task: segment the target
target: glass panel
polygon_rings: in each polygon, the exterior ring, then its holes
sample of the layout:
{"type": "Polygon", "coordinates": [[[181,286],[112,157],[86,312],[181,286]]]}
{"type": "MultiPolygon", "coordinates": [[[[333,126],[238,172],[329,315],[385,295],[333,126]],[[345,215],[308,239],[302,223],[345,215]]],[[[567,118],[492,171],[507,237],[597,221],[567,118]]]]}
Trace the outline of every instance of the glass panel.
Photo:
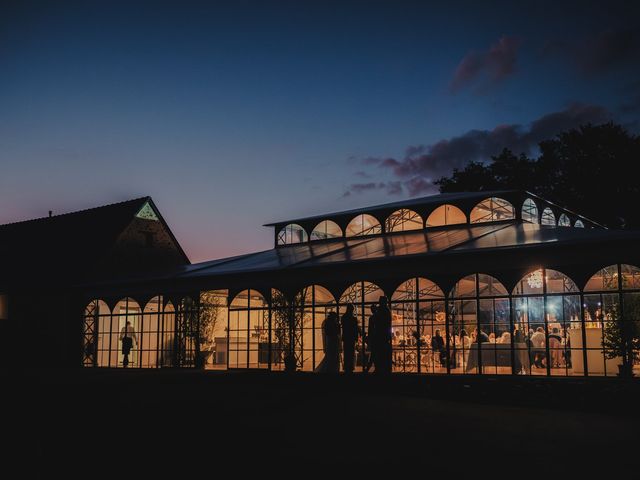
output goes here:
{"type": "Polygon", "coordinates": [[[308,237],[306,232],[300,225],[294,224],[289,224],[282,228],[278,235],[277,240],[277,244],[280,245],[303,243],[308,241],[308,237]]]}
{"type": "Polygon", "coordinates": [[[550,208],[546,208],[543,210],[541,224],[544,225],[556,226],[556,221],[555,216],[553,212],[550,208]]]}
{"type": "Polygon", "coordinates": [[[463,224],[467,222],[466,216],[458,207],[447,204],[438,207],[431,213],[427,219],[426,224],[427,227],[432,227],[456,224],[463,224]]]}
{"type": "Polygon", "coordinates": [[[524,276],[518,283],[514,289],[513,292],[514,295],[530,294],[542,294],[544,290],[544,273],[543,269],[538,269],[524,276]]]}
{"type": "Polygon", "coordinates": [[[453,289],[451,291],[451,297],[455,298],[470,297],[476,297],[476,275],[474,274],[465,277],[457,282],[453,289]]]}
{"type": "Polygon", "coordinates": [[[618,289],[618,265],[611,265],[600,270],[589,279],[583,291],[609,291],[618,289]]]}
{"type": "Polygon", "coordinates": [[[621,265],[622,277],[622,289],[625,290],[636,289],[640,289],[640,268],[632,265],[623,264],[621,265]]]}
{"type": "Polygon", "coordinates": [[[515,218],[514,209],[510,202],[500,198],[492,197],[484,200],[475,206],[471,213],[470,217],[471,223],[477,223],[498,221],[511,219],[515,218]]]}
{"type": "Polygon", "coordinates": [[[508,295],[508,293],[505,287],[498,280],[491,276],[484,274],[478,274],[478,295],[481,297],[491,296],[508,295]]]}
{"type": "Polygon", "coordinates": [[[577,292],[579,291],[574,281],[562,273],[551,269],[545,269],[546,293],[562,293],[577,292]]]}
{"type": "Polygon", "coordinates": [[[386,232],[394,232],[414,230],[418,230],[423,228],[423,218],[413,210],[405,209],[400,209],[391,214],[386,220],[386,232]]]}
{"type": "Polygon", "coordinates": [[[342,231],[340,227],[334,222],[330,220],[324,220],[317,225],[313,230],[311,234],[311,240],[323,240],[342,237],[342,231]]]}
{"type": "Polygon", "coordinates": [[[523,202],[522,213],[522,219],[527,222],[535,224],[539,224],[539,214],[537,206],[534,200],[528,198],[523,202]]]}
{"type": "Polygon", "coordinates": [[[583,222],[580,220],[576,220],[574,227],[579,228],[583,228],[585,227],[583,222]]]}
{"type": "Polygon", "coordinates": [[[571,222],[569,218],[566,214],[562,213],[558,221],[558,226],[566,227],[570,227],[571,226],[571,222]]]}
{"type": "Polygon", "coordinates": [[[367,214],[361,214],[352,219],[351,222],[347,225],[346,232],[346,236],[348,237],[372,235],[381,233],[381,226],[377,219],[371,215],[367,214]]]}

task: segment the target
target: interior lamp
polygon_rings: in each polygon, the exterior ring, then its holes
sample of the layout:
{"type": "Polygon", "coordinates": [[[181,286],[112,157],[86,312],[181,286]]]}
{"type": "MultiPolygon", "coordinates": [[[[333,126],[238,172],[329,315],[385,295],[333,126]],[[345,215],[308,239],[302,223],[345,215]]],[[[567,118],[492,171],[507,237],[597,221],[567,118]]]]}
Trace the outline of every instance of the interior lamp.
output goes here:
{"type": "Polygon", "coordinates": [[[533,272],[527,277],[527,282],[530,288],[537,289],[541,288],[543,285],[543,279],[542,272],[541,270],[537,270],[533,272]]]}

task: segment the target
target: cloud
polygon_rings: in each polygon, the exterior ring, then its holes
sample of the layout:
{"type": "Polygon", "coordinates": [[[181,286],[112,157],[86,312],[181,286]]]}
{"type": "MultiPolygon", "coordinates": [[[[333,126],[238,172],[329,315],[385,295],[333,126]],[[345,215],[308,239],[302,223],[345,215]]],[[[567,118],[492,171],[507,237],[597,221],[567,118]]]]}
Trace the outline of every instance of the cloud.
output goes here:
{"type": "Polygon", "coordinates": [[[471,85],[478,85],[477,92],[481,93],[501,83],[508,77],[516,72],[517,54],[521,41],[515,37],[503,36],[486,51],[472,51],[466,54],[458,65],[449,86],[451,92],[455,93],[471,85]]]}
{"type": "Polygon", "coordinates": [[[349,197],[352,193],[356,194],[360,194],[373,191],[386,190],[386,193],[390,195],[398,195],[403,193],[403,182],[399,181],[389,181],[385,182],[352,183],[354,184],[349,185],[342,197],[349,197]]]}
{"type": "Polygon", "coordinates": [[[579,72],[588,77],[605,73],[628,65],[637,67],[640,63],[640,27],[601,30],[591,35],[576,39],[549,40],[541,50],[541,56],[546,57],[558,55],[575,67],[579,72]]]}
{"type": "Polygon", "coordinates": [[[633,29],[605,30],[578,46],[578,54],[577,58],[580,66],[586,74],[596,74],[609,71],[614,68],[631,63],[640,62],[640,28],[633,29]]]}
{"type": "Polygon", "coordinates": [[[461,135],[426,145],[411,146],[406,149],[404,157],[399,159],[389,158],[380,158],[375,161],[373,156],[362,161],[366,165],[379,167],[390,172],[395,179],[394,181],[351,185],[349,192],[360,193],[370,190],[386,190],[401,193],[405,188],[410,195],[437,192],[433,181],[450,174],[454,168],[462,169],[471,161],[485,162],[506,148],[516,153],[530,154],[537,146],[540,141],[551,138],[560,132],[589,123],[602,123],[610,120],[611,116],[607,109],[596,105],[573,103],[563,110],[547,114],[533,121],[527,126],[517,124],[499,125],[490,130],[470,130],[461,135]],[[394,182],[401,182],[400,186],[394,182]]]}

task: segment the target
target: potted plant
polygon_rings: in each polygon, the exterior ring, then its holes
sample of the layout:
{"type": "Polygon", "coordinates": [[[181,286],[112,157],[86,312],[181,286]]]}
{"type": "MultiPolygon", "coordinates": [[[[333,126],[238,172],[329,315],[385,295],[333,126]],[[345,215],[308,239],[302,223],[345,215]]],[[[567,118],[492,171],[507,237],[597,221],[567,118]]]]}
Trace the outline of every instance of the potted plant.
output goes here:
{"type": "Polygon", "coordinates": [[[623,300],[623,314],[620,314],[620,305],[614,304],[606,318],[603,318],[604,326],[602,344],[603,353],[606,359],[618,359],[622,362],[618,365],[618,376],[625,377],[629,377],[633,376],[633,370],[634,352],[640,348],[640,299],[635,295],[624,295],[623,300]]]}
{"type": "Polygon", "coordinates": [[[199,321],[198,336],[197,340],[199,344],[199,355],[197,361],[197,368],[204,368],[209,358],[213,354],[215,347],[215,342],[214,335],[219,319],[221,310],[223,306],[223,299],[212,292],[202,292],[200,298],[199,321]]]}

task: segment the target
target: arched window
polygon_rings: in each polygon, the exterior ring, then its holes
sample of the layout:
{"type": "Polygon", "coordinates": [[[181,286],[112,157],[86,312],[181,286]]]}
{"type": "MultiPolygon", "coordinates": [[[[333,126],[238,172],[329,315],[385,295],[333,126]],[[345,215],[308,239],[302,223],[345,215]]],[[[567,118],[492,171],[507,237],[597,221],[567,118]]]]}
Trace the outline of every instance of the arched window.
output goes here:
{"type": "Polygon", "coordinates": [[[522,357],[523,367],[521,373],[536,375],[582,375],[582,330],[580,316],[580,300],[579,291],[574,281],[563,273],[549,269],[538,269],[527,274],[518,282],[513,292],[513,310],[514,326],[520,345],[515,348],[522,357]]]}
{"type": "Polygon", "coordinates": [[[426,227],[432,227],[456,224],[463,224],[467,222],[466,215],[457,206],[446,204],[438,207],[430,214],[426,221],[426,227]]]}
{"type": "Polygon", "coordinates": [[[543,210],[542,215],[541,223],[542,225],[546,225],[555,226],[556,224],[556,219],[553,211],[549,208],[548,207],[543,210]]]}
{"type": "Polygon", "coordinates": [[[638,374],[640,370],[638,365],[640,337],[640,268],[626,264],[615,264],[601,269],[589,279],[585,287],[584,304],[584,334],[587,350],[587,370],[589,375],[603,375],[612,376],[618,374],[618,365],[623,364],[621,350],[632,349],[629,356],[634,374],[638,374]],[[622,339],[626,337],[629,341],[627,343],[622,339]]]}
{"type": "Polygon", "coordinates": [[[299,331],[296,336],[295,355],[301,369],[305,371],[313,371],[324,358],[324,340],[322,326],[330,312],[337,316],[336,302],[332,294],[324,287],[317,285],[311,285],[298,292],[294,298],[294,314],[295,324],[299,331]]]}
{"type": "Polygon", "coordinates": [[[569,218],[566,214],[564,214],[564,213],[560,215],[558,222],[558,226],[565,227],[569,227],[571,226],[571,222],[569,218]]]}
{"type": "Polygon", "coordinates": [[[578,219],[575,223],[574,226],[576,228],[583,228],[585,227],[583,222],[582,221],[578,219]]]}
{"type": "Polygon", "coordinates": [[[508,293],[502,283],[490,275],[482,274],[474,274],[465,277],[458,281],[450,293],[449,329],[450,333],[449,343],[450,357],[455,359],[451,373],[476,373],[509,374],[513,372],[511,350],[512,346],[510,320],[510,303],[508,293]]]}
{"type": "Polygon", "coordinates": [[[434,356],[431,346],[431,340],[437,330],[444,339],[446,330],[444,295],[440,288],[433,282],[424,278],[412,278],[402,283],[396,290],[392,296],[391,302],[392,322],[392,337],[393,365],[394,371],[417,372],[446,373],[446,368],[441,367],[439,354],[434,356]]]}
{"type": "Polygon", "coordinates": [[[522,212],[522,219],[527,222],[535,224],[539,224],[540,223],[539,219],[539,215],[538,208],[534,200],[528,197],[523,203],[522,212]]]}
{"type": "Polygon", "coordinates": [[[264,345],[268,344],[268,314],[269,306],[263,295],[256,290],[248,289],[237,294],[231,302],[229,309],[228,346],[229,344],[228,361],[229,368],[267,368],[269,364],[268,354],[264,353],[264,345]]]}
{"type": "Polygon", "coordinates": [[[348,237],[372,235],[381,233],[381,226],[377,219],[371,215],[367,214],[360,214],[351,220],[346,229],[346,236],[348,237]]]}
{"type": "Polygon", "coordinates": [[[200,312],[199,325],[203,337],[203,341],[200,346],[200,352],[212,352],[206,359],[205,368],[210,369],[226,369],[227,364],[226,355],[227,348],[228,290],[209,290],[200,292],[200,312]]]}
{"type": "Polygon", "coordinates": [[[401,209],[392,213],[386,220],[386,232],[396,232],[414,230],[418,230],[423,228],[423,220],[421,216],[413,210],[407,209],[401,209]]]}
{"type": "Polygon", "coordinates": [[[316,226],[311,233],[311,240],[323,240],[342,237],[342,229],[334,222],[330,220],[325,220],[316,225],[316,226]]]}
{"type": "Polygon", "coordinates": [[[506,200],[495,197],[491,197],[482,201],[475,206],[471,212],[470,219],[471,223],[476,223],[491,222],[511,219],[515,218],[514,209],[512,204],[506,200]]]}
{"type": "Polygon", "coordinates": [[[142,311],[139,305],[134,299],[128,297],[117,302],[108,320],[105,317],[99,328],[99,336],[98,347],[101,351],[99,365],[115,368],[125,368],[125,355],[123,354],[122,341],[126,330],[126,336],[132,338],[132,347],[127,357],[127,368],[136,368],[140,366],[140,334],[142,327],[142,311]]]}
{"type": "Polygon", "coordinates": [[[297,224],[288,224],[280,230],[278,234],[277,243],[279,245],[285,245],[292,244],[303,243],[308,241],[308,236],[304,228],[297,224]]]}

